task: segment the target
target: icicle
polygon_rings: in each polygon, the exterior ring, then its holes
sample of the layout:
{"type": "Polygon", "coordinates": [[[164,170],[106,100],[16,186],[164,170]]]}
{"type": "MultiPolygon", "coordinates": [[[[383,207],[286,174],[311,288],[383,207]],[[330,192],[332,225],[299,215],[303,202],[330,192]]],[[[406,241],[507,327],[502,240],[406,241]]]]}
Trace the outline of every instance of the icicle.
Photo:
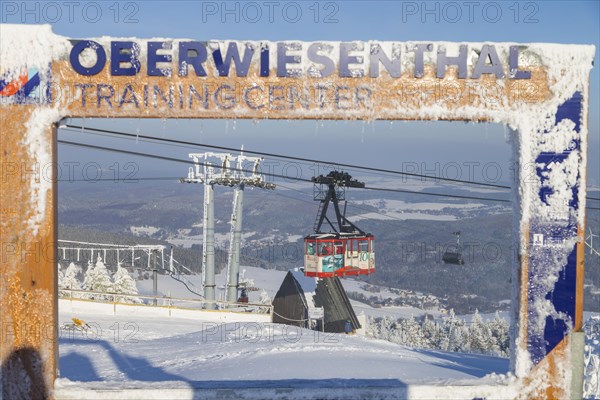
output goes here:
{"type": "Polygon", "coordinates": [[[364,139],[366,128],[366,126],[367,122],[363,120],[362,123],[361,131],[361,135],[360,142],[363,143],[364,143],[364,139]]]}

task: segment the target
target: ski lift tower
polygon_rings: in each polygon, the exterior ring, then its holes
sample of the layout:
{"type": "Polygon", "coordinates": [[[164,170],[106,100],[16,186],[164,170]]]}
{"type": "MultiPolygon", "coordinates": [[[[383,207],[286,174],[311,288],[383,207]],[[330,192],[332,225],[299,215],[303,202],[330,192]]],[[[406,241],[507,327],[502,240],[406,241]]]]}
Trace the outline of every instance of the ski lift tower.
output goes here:
{"type": "Polygon", "coordinates": [[[242,219],[243,221],[243,204],[244,190],[245,186],[256,187],[269,190],[275,190],[275,184],[266,182],[263,175],[259,172],[260,162],[264,159],[261,157],[250,157],[243,155],[243,145],[240,154],[237,158],[236,168],[232,170],[230,184],[235,187],[234,193],[231,222],[230,245],[228,257],[227,272],[227,281],[226,300],[231,303],[236,302],[238,297],[239,275],[242,219]],[[252,163],[251,175],[247,175],[248,170],[243,167],[249,163],[252,163]]]}
{"type": "MultiPolygon", "coordinates": [[[[189,167],[188,177],[180,180],[183,183],[204,183],[203,248],[202,271],[202,282],[205,300],[214,302],[216,300],[215,295],[215,263],[214,240],[214,185],[218,185],[231,186],[230,182],[232,173],[229,167],[230,161],[232,157],[230,153],[216,153],[209,152],[205,153],[192,153],[188,155],[195,163],[194,167],[189,167]],[[217,165],[209,159],[216,159],[220,160],[217,165]]],[[[208,308],[214,308],[214,303],[211,303],[208,308]]]]}
{"type": "Polygon", "coordinates": [[[216,300],[215,291],[214,212],[214,185],[235,187],[231,225],[231,236],[227,270],[227,301],[233,302],[237,301],[237,291],[238,287],[243,195],[244,186],[250,186],[273,190],[276,184],[266,182],[259,172],[259,168],[262,158],[244,156],[242,152],[238,157],[234,157],[229,153],[193,153],[188,156],[194,160],[195,165],[189,168],[188,177],[180,179],[182,183],[204,183],[203,255],[202,270],[202,279],[205,300],[213,303],[209,307],[213,308],[216,300]],[[243,168],[245,162],[253,163],[252,173],[249,177],[243,168]],[[236,162],[236,168],[231,167],[231,162],[236,162]],[[220,160],[215,165],[215,159],[220,160]]]}

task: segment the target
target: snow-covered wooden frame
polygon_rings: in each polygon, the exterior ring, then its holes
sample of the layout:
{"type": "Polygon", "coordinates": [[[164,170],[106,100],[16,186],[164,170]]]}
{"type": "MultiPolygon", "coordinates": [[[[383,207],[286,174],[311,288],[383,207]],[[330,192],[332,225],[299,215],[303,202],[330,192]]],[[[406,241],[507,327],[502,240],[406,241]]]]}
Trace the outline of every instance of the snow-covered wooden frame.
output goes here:
{"type": "MultiPolygon", "coordinates": [[[[497,122],[510,126],[519,185],[515,190],[515,235],[520,254],[514,265],[512,378],[503,387],[472,387],[462,392],[466,397],[505,398],[507,393],[520,398],[566,398],[577,391],[571,361],[577,354],[571,347],[573,336],[582,329],[584,233],[589,76],[595,47],[577,45],[494,43],[364,42],[236,42],[157,39],[152,40],[105,38],[75,41],[53,34],[49,26],[0,25],[0,340],[1,386],[6,399],[38,395],[52,396],[57,367],[56,186],[56,124],[65,117],[230,118],[274,119],[449,120],[497,122]]],[[[417,389],[395,393],[388,388],[389,398],[434,393],[417,389]]],[[[438,399],[459,394],[440,387],[438,399]]],[[[361,397],[360,389],[349,393],[361,397]]]]}

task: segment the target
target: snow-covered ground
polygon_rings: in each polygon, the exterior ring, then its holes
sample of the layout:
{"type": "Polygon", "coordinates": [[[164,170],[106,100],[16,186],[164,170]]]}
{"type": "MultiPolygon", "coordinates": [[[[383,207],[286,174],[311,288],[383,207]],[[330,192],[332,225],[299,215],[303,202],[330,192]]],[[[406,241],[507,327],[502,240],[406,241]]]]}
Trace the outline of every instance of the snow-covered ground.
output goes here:
{"type": "MultiPolygon", "coordinates": [[[[508,372],[508,360],[494,357],[409,348],[396,344],[359,335],[327,334],[268,322],[268,315],[262,315],[193,310],[170,313],[166,307],[120,306],[114,310],[112,305],[80,301],[60,300],[59,317],[61,327],[77,318],[85,321],[90,327],[86,332],[61,330],[60,348],[60,378],[57,383],[58,393],[64,399],[105,395],[107,389],[126,388],[134,391],[119,398],[147,397],[140,390],[151,388],[166,390],[185,390],[165,395],[180,398],[194,398],[193,391],[200,387],[205,389],[284,388],[303,391],[323,388],[345,390],[373,390],[376,398],[410,397],[409,393],[429,393],[431,383],[439,387],[458,385],[468,392],[443,390],[448,398],[472,398],[482,390],[489,395],[511,389],[502,375],[508,372]],[[480,389],[500,383],[501,390],[480,389]]],[[[243,266],[244,275],[273,297],[287,272],[243,266]]],[[[401,307],[375,308],[353,301],[357,315],[408,317],[422,314],[423,310],[401,307]]],[[[177,297],[193,297],[183,286],[169,277],[159,275],[159,291],[177,297]]],[[[346,290],[368,293],[360,280],[343,279],[346,290]]],[[[152,280],[138,281],[140,292],[152,292],[152,280]]],[[[380,287],[380,293],[385,296],[397,296],[388,288],[380,287]]],[[[225,284],[225,275],[217,275],[217,286],[225,284]]],[[[251,301],[257,300],[260,292],[250,292],[251,301]]],[[[200,276],[188,276],[200,285],[200,276]]],[[[342,391],[339,398],[349,397],[342,391]]]]}
{"type": "MultiPolygon", "coordinates": [[[[409,385],[431,384],[446,385],[480,385],[495,384],[503,379],[495,374],[505,374],[508,369],[508,360],[500,358],[425,350],[415,350],[387,342],[356,335],[327,334],[283,325],[259,322],[220,323],[190,319],[143,316],[134,311],[116,316],[92,310],[74,312],[63,306],[58,312],[61,325],[69,323],[74,316],[90,324],[89,333],[61,331],[60,348],[60,378],[57,383],[59,393],[67,393],[71,390],[116,388],[188,388],[192,387],[213,388],[261,388],[276,387],[291,388],[340,387],[397,388],[403,390],[409,385]]],[[[197,312],[216,316],[217,312],[197,312]]]]}
{"type": "Polygon", "coordinates": [[[378,213],[371,212],[357,215],[347,218],[352,222],[356,222],[367,219],[374,220],[420,220],[443,221],[453,221],[457,220],[457,217],[450,215],[444,214],[434,215],[425,213],[411,212],[389,212],[384,215],[378,213]]]}
{"type": "MultiPolygon", "coordinates": [[[[260,394],[246,392],[263,388],[286,388],[301,392],[328,388],[346,389],[375,390],[376,398],[430,398],[475,398],[482,393],[488,393],[487,399],[508,397],[515,389],[504,375],[508,370],[508,360],[489,356],[408,348],[397,344],[356,335],[325,334],[303,329],[270,323],[268,315],[130,306],[118,306],[90,302],[61,300],[59,306],[59,318],[62,327],[74,317],[84,320],[91,327],[86,334],[61,329],[60,352],[61,377],[58,383],[58,391],[63,399],[85,398],[106,392],[107,388],[129,388],[121,398],[135,398],[146,395],[143,388],[160,389],[167,397],[195,399],[197,387],[216,391],[206,398],[219,397],[220,390],[241,390],[247,398],[261,398],[260,394]],[[438,397],[439,392],[444,392],[444,397],[438,397]]],[[[426,313],[441,317],[441,312],[407,307],[374,307],[352,300],[356,313],[376,317],[408,318],[426,313]]],[[[251,267],[242,267],[243,274],[273,298],[287,272],[251,267]]],[[[597,372],[597,340],[588,338],[586,352],[586,399],[600,398],[597,372]]],[[[175,297],[194,298],[181,284],[167,276],[159,275],[159,292],[175,297]]],[[[346,290],[368,295],[374,293],[360,280],[346,278],[342,280],[346,290]]],[[[398,296],[389,287],[372,287],[384,298],[398,296]]],[[[138,281],[141,293],[152,293],[152,280],[138,281]]],[[[226,280],[223,273],[217,276],[217,286],[223,286],[226,280]]],[[[200,275],[187,277],[200,287],[200,275]]],[[[252,301],[258,301],[259,292],[249,292],[252,301]]],[[[494,314],[482,314],[484,320],[493,318],[494,314]]],[[[460,316],[469,323],[472,315],[460,316]]],[[[344,391],[337,393],[344,399],[344,391]]]]}
{"type": "Polygon", "coordinates": [[[150,226],[130,226],[130,232],[136,236],[152,236],[152,235],[160,230],[161,229],[156,227],[150,226]]]}
{"type": "Polygon", "coordinates": [[[373,200],[358,201],[354,203],[357,204],[378,207],[382,212],[380,213],[369,212],[352,216],[350,219],[354,222],[366,219],[389,220],[387,219],[416,220],[453,221],[461,219],[474,212],[496,213],[506,211],[506,207],[492,206],[474,202],[470,203],[458,204],[440,203],[426,202],[412,203],[403,201],[387,199],[371,199],[373,200]]]}
{"type": "MultiPolygon", "coordinates": [[[[512,385],[513,379],[504,375],[508,369],[508,359],[478,355],[414,349],[358,335],[328,334],[266,322],[264,316],[222,312],[193,311],[181,316],[166,317],[162,308],[147,307],[140,314],[140,306],[123,307],[114,315],[111,305],[80,301],[59,300],[59,320],[62,328],[75,317],[84,320],[90,328],[85,332],[60,328],[60,372],[56,394],[58,399],[92,398],[96,399],[171,398],[241,398],[252,399],[271,398],[294,399],[315,398],[315,392],[323,391],[321,398],[327,399],[355,397],[357,393],[383,399],[406,398],[470,399],[482,395],[489,399],[512,398],[517,389],[512,385]],[[268,393],[256,390],[275,390],[268,393]]],[[[589,354],[598,354],[598,341],[588,337],[586,351],[586,399],[599,399],[597,360],[589,354]]]]}
{"type": "MultiPolygon", "coordinates": [[[[78,314],[77,318],[83,319],[95,328],[88,338],[81,334],[63,337],[60,342],[61,377],[74,381],[198,381],[215,380],[222,381],[292,379],[390,379],[414,383],[427,381],[470,380],[481,378],[490,373],[506,373],[509,361],[499,358],[438,352],[413,350],[384,341],[375,340],[356,335],[328,334],[276,324],[254,322],[221,324],[211,322],[172,318],[168,319],[131,315],[78,314]]],[[[68,322],[71,316],[66,312],[60,312],[60,323],[68,322]]]]}

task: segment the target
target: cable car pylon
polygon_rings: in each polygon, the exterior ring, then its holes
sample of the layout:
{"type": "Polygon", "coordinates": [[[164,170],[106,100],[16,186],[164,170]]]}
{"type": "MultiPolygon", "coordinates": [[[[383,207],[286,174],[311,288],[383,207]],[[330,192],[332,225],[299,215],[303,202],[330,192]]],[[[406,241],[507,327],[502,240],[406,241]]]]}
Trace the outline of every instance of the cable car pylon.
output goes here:
{"type": "Polygon", "coordinates": [[[194,161],[195,166],[189,168],[188,177],[180,180],[183,183],[204,183],[203,228],[202,279],[202,284],[204,293],[204,297],[209,303],[206,308],[215,308],[215,268],[214,235],[214,185],[225,185],[229,186],[228,181],[230,172],[228,168],[230,160],[232,156],[228,153],[216,153],[209,152],[205,153],[190,153],[189,156],[194,161]],[[215,164],[214,159],[220,159],[219,163],[215,164]]]}
{"type": "Polygon", "coordinates": [[[227,301],[233,302],[237,301],[237,292],[239,276],[239,261],[242,215],[243,193],[244,186],[250,186],[273,190],[276,184],[266,182],[263,175],[258,171],[262,158],[244,156],[242,152],[237,158],[229,153],[218,153],[210,152],[189,154],[195,165],[189,169],[187,178],[179,179],[183,183],[202,183],[204,187],[203,248],[202,271],[202,283],[205,299],[208,303],[207,308],[216,308],[215,281],[214,219],[214,185],[235,187],[232,216],[231,236],[227,272],[227,301]],[[245,162],[253,162],[252,174],[248,176],[243,168],[245,162]],[[231,167],[232,162],[236,162],[236,168],[231,167]]]}
{"type": "Polygon", "coordinates": [[[354,179],[347,173],[338,171],[333,171],[326,175],[311,178],[314,185],[314,199],[320,202],[313,233],[305,237],[305,251],[304,274],[308,276],[325,278],[327,277],[366,274],[374,273],[375,269],[374,238],[372,234],[365,232],[349,220],[346,216],[346,205],[342,213],[340,209],[339,201],[345,201],[345,188],[364,188],[365,184],[354,179]],[[331,220],[327,214],[330,204],[334,205],[335,221],[331,220]],[[322,230],[325,221],[331,229],[328,233],[322,230]]]}
{"type": "Polygon", "coordinates": [[[238,298],[241,243],[241,235],[243,216],[243,206],[244,190],[246,186],[252,187],[256,187],[269,190],[274,190],[276,186],[272,183],[266,182],[263,175],[260,172],[260,164],[264,159],[261,157],[250,157],[243,155],[243,145],[239,156],[236,157],[237,162],[231,177],[231,184],[234,185],[234,192],[231,221],[230,244],[227,268],[227,281],[226,300],[231,303],[236,302],[238,298]],[[252,171],[251,175],[247,175],[244,166],[247,163],[252,163],[252,171]]]}

